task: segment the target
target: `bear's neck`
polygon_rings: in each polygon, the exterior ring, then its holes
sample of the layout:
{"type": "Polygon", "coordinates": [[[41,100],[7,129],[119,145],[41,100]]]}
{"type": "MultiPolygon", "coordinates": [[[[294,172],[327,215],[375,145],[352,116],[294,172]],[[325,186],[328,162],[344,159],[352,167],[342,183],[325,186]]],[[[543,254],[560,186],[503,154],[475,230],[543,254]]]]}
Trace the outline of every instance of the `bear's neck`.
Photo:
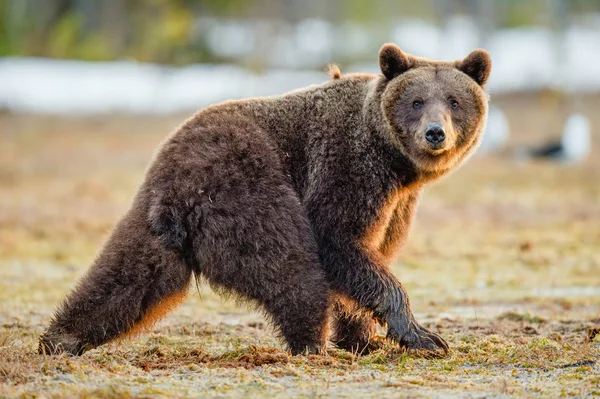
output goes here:
{"type": "Polygon", "coordinates": [[[381,96],[385,88],[385,84],[382,78],[376,75],[352,75],[351,79],[339,79],[317,86],[276,97],[250,100],[255,104],[261,101],[261,107],[252,107],[253,117],[259,124],[277,143],[282,153],[282,159],[298,192],[302,193],[308,183],[308,174],[310,169],[323,160],[317,158],[323,154],[331,154],[342,166],[338,172],[351,175],[354,180],[379,180],[381,184],[389,189],[396,189],[400,187],[418,189],[428,180],[428,176],[418,171],[414,164],[389,140],[390,134],[380,106],[381,96]]]}

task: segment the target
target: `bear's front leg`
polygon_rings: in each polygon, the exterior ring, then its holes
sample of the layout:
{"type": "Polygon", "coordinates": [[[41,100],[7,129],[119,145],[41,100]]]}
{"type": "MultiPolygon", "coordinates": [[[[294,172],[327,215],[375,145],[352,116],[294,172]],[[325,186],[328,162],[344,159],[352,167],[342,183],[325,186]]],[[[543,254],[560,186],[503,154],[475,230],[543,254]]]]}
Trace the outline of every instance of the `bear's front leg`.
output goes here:
{"type": "Polygon", "coordinates": [[[350,298],[340,295],[336,295],[332,307],[331,317],[332,323],[332,334],[329,340],[339,348],[355,354],[364,355],[369,353],[378,345],[371,345],[371,338],[375,336],[377,332],[377,324],[372,315],[372,312],[367,311],[350,298]]]}
{"type": "Polygon", "coordinates": [[[410,308],[410,301],[407,293],[402,285],[386,266],[377,261],[377,256],[371,254],[350,241],[336,243],[323,237],[320,243],[320,252],[332,289],[342,293],[352,298],[362,307],[372,312],[374,317],[387,323],[388,329],[387,337],[394,340],[402,346],[411,350],[421,350],[435,352],[441,350],[446,354],[449,349],[447,342],[439,335],[426,329],[416,321],[410,308]]]}
{"type": "MultiPolygon", "coordinates": [[[[392,252],[394,245],[383,244],[385,251],[380,250],[381,245],[371,246],[365,245],[364,239],[365,231],[382,208],[388,208],[379,202],[368,198],[385,197],[385,193],[379,192],[373,187],[368,188],[371,196],[354,196],[350,202],[345,190],[331,182],[327,182],[321,186],[315,183],[306,196],[306,205],[319,247],[319,255],[331,288],[334,292],[349,297],[357,303],[359,307],[370,313],[374,318],[387,324],[389,337],[408,349],[436,352],[441,349],[446,354],[449,348],[445,340],[438,335],[429,331],[417,323],[411,311],[409,298],[403,286],[388,268],[389,256],[386,252],[392,252]]],[[[397,217],[405,224],[392,234],[399,236],[390,241],[402,241],[402,234],[406,231],[413,212],[416,196],[411,194],[402,206],[392,201],[388,211],[394,211],[394,205],[399,213],[397,217]]],[[[327,168],[332,166],[326,165],[320,168],[321,173],[333,175],[327,168]]],[[[360,337],[368,336],[368,331],[356,332],[352,335],[360,337]]],[[[356,324],[349,329],[356,331],[356,324]]],[[[369,187],[368,181],[362,186],[369,187]]],[[[343,174],[336,169],[334,173],[343,174]]],[[[368,325],[364,322],[363,329],[368,325]]]]}

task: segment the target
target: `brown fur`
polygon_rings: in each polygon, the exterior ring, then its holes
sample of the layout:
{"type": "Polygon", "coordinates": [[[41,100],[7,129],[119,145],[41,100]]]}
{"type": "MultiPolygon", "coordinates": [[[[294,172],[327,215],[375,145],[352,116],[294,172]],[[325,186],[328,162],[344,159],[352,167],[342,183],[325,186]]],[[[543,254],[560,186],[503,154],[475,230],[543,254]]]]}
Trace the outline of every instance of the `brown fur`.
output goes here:
{"type": "Polygon", "coordinates": [[[146,311],[141,320],[137,322],[127,331],[122,335],[115,337],[116,340],[141,334],[147,331],[153,327],[155,323],[159,321],[171,311],[183,303],[187,296],[187,291],[175,293],[163,299],[156,305],[146,311]]]}
{"type": "Polygon", "coordinates": [[[77,354],[140,329],[161,317],[181,300],[193,274],[219,290],[232,292],[260,305],[280,332],[293,353],[318,352],[324,349],[330,315],[334,329],[331,340],[347,350],[359,351],[367,345],[377,321],[388,325],[388,336],[409,349],[448,350],[444,339],[420,326],[412,315],[408,294],[389,268],[390,261],[406,239],[422,185],[443,176],[460,165],[478,144],[489,100],[482,87],[489,74],[491,62],[486,52],[478,49],[462,60],[452,62],[432,61],[407,55],[394,45],[385,45],[379,54],[383,76],[363,74],[341,75],[337,67],[330,67],[331,82],[275,97],[225,102],[200,111],[166,140],[147,172],[129,212],[122,218],[87,274],[63,304],[40,340],[40,352],[77,354]],[[444,141],[433,143],[427,132],[432,123],[445,131],[444,141]]]}
{"type": "Polygon", "coordinates": [[[333,64],[329,64],[326,69],[326,70],[329,75],[333,80],[337,80],[341,78],[341,71],[338,65],[333,64]]]}
{"type": "Polygon", "coordinates": [[[412,189],[399,189],[391,193],[383,206],[380,208],[379,213],[374,222],[365,233],[362,240],[366,249],[372,253],[376,253],[384,263],[389,264],[392,260],[406,239],[416,204],[419,189],[414,188],[412,189]]]}
{"type": "Polygon", "coordinates": [[[332,308],[332,326],[333,334],[330,339],[340,348],[359,355],[367,354],[371,351],[370,340],[377,332],[377,323],[373,318],[372,314],[359,306],[355,300],[342,294],[336,296],[334,304],[332,308]]]}

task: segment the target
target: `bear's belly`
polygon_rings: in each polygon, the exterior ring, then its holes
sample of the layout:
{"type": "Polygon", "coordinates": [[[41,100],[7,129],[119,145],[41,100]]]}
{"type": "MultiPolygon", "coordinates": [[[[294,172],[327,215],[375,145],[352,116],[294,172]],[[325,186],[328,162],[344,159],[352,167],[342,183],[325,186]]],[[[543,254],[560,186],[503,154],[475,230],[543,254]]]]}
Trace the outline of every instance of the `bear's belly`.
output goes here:
{"type": "Polygon", "coordinates": [[[389,194],[377,213],[373,221],[366,230],[362,243],[369,253],[375,256],[379,262],[386,264],[390,264],[399,249],[405,241],[408,234],[413,217],[419,190],[397,189],[389,194]]]}

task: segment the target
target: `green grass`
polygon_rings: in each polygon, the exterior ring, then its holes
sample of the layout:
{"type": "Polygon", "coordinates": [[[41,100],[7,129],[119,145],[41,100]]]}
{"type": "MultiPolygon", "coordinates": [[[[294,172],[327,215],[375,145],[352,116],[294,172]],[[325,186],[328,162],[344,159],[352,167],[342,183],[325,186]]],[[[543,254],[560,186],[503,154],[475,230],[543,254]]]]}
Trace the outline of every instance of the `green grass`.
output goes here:
{"type": "MultiPolygon", "coordinates": [[[[453,349],[447,358],[433,359],[405,352],[378,337],[379,349],[362,357],[330,347],[326,356],[290,356],[260,314],[220,298],[207,287],[191,288],[187,302],[147,334],[93,350],[78,358],[40,356],[36,352],[38,338],[59,302],[83,273],[119,216],[125,211],[157,146],[184,117],[139,118],[134,117],[68,118],[0,115],[0,393],[0,397],[128,397],[368,397],[494,396],[539,397],[600,396],[600,334],[600,284],[600,160],[593,157],[580,166],[539,163],[516,165],[508,153],[486,158],[474,156],[459,172],[425,190],[410,241],[393,268],[410,293],[417,319],[447,338],[453,349]]],[[[515,97],[496,100],[505,106],[513,125],[514,145],[529,141],[559,125],[558,118],[539,97],[515,97]]],[[[593,112],[600,104],[596,97],[583,104],[595,126],[600,126],[600,116],[593,112]]],[[[600,142],[598,131],[594,130],[594,143],[600,142]]]]}

